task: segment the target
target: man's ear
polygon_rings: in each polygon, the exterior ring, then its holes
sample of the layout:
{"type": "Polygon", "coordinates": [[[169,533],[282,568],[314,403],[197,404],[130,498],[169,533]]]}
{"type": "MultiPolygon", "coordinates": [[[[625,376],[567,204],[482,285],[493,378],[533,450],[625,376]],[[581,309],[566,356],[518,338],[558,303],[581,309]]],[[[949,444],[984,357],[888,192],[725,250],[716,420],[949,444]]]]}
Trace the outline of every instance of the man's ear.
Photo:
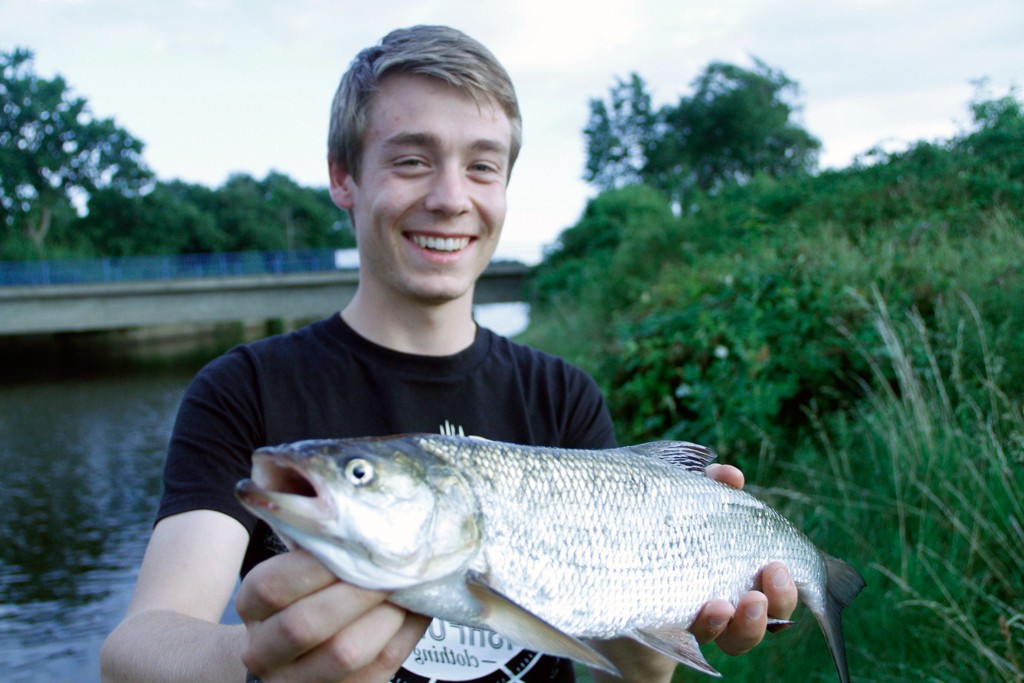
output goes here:
{"type": "Polygon", "coordinates": [[[354,203],[354,191],[355,181],[353,176],[342,166],[335,161],[329,160],[328,162],[330,183],[329,193],[333,202],[340,208],[348,210],[352,210],[354,203]]]}

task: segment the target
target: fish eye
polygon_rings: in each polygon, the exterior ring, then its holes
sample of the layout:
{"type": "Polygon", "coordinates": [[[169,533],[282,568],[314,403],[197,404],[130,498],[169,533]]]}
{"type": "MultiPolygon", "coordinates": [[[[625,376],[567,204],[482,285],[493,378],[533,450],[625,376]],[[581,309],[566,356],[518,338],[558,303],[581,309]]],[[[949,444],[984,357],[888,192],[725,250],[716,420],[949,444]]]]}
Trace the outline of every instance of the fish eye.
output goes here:
{"type": "Polygon", "coordinates": [[[344,474],[347,480],[354,486],[363,486],[371,482],[374,476],[374,471],[372,463],[363,458],[352,458],[346,462],[344,469],[344,474]]]}

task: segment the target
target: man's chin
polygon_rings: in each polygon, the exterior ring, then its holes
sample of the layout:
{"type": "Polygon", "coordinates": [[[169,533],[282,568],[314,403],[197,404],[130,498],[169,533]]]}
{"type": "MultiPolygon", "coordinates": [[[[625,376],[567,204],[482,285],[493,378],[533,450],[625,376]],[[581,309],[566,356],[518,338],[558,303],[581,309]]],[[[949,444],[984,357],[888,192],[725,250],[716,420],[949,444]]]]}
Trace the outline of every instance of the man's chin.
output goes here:
{"type": "Polygon", "coordinates": [[[449,293],[433,293],[429,294],[425,293],[417,296],[421,304],[425,306],[438,307],[453,303],[462,300],[466,295],[465,293],[461,295],[457,295],[449,293]]]}
{"type": "Polygon", "coordinates": [[[411,287],[409,294],[415,299],[424,305],[439,306],[462,300],[467,297],[472,298],[473,290],[471,285],[451,283],[447,284],[436,283],[415,285],[411,287]]]}
{"type": "Polygon", "coordinates": [[[423,304],[434,305],[440,305],[460,300],[466,297],[473,297],[475,278],[473,273],[457,272],[453,270],[446,272],[427,272],[409,273],[405,279],[404,286],[407,295],[423,304]]]}

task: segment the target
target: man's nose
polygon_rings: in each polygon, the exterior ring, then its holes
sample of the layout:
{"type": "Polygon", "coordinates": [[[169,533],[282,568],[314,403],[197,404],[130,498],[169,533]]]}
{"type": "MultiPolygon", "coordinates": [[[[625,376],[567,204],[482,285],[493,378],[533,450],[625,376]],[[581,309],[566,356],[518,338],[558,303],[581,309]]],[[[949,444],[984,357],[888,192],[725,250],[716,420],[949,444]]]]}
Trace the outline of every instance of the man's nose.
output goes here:
{"type": "Polygon", "coordinates": [[[468,189],[469,180],[459,168],[447,166],[437,171],[426,199],[426,208],[431,211],[435,211],[450,215],[456,215],[468,211],[471,207],[468,189]]]}

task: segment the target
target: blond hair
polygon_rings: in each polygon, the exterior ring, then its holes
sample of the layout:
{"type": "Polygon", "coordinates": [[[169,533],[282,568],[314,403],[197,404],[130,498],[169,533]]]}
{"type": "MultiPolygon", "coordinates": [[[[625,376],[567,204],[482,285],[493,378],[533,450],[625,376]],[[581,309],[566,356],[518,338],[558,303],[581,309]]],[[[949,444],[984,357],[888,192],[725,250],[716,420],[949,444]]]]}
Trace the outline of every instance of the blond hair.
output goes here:
{"type": "Polygon", "coordinates": [[[379,44],[361,51],[343,76],[333,99],[328,140],[328,157],[331,162],[340,165],[358,180],[367,124],[367,113],[373,96],[384,77],[395,73],[418,74],[437,78],[464,90],[479,103],[496,102],[508,117],[512,127],[509,169],[514,164],[521,146],[522,136],[521,116],[515,91],[507,72],[488,49],[462,32],[446,26],[415,26],[393,31],[384,37],[379,44]]]}

